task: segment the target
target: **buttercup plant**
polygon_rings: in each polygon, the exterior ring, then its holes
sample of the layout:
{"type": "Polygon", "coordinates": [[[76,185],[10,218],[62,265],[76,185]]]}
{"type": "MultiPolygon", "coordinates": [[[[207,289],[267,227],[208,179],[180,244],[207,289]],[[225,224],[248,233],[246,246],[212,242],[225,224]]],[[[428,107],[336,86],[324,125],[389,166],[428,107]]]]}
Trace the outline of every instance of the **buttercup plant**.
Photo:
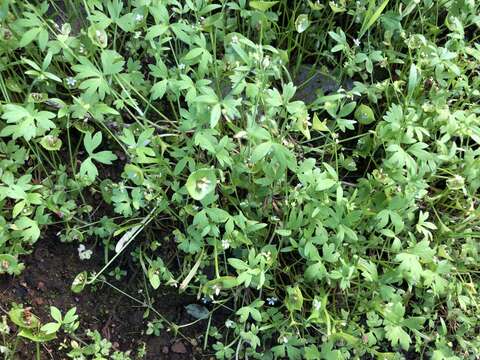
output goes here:
{"type": "MultiPolygon", "coordinates": [[[[396,358],[476,359],[480,353],[478,276],[479,250],[480,125],[479,114],[480,9],[477,1],[390,0],[328,1],[86,0],[30,2],[6,1],[0,6],[0,90],[2,95],[0,111],[0,274],[18,275],[23,269],[22,259],[51,227],[61,226],[59,241],[74,242],[77,254],[86,259],[97,244],[105,246],[105,266],[94,274],[82,272],[71,287],[76,293],[95,283],[108,284],[105,273],[121,282],[129,277],[116,261],[131,256],[131,265],[145,274],[144,299],[138,303],[154,314],[146,330],[153,337],[168,329],[179,335],[183,329],[155,314],[150,295],[168,285],[199,299],[199,307],[189,315],[206,324],[203,349],[220,359],[299,359],[396,358]],[[164,249],[174,244],[174,257],[164,249]]],[[[93,331],[93,347],[76,346],[69,357],[112,356],[93,331]]]]}

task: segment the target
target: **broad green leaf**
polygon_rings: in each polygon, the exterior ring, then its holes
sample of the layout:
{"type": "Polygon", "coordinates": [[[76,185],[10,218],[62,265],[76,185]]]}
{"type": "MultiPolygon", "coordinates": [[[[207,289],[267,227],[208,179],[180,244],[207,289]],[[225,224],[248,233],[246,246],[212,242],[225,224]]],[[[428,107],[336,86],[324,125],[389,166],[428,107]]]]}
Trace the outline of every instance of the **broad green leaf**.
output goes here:
{"type": "Polygon", "coordinates": [[[102,140],[102,134],[101,132],[97,132],[92,138],[92,133],[87,133],[84,138],[84,145],[87,152],[90,156],[91,156],[96,148],[101,144],[102,140]]]}
{"type": "Polygon", "coordinates": [[[249,4],[250,7],[257,10],[264,12],[268,10],[274,6],[279,2],[277,1],[250,1],[249,4]]]}
{"type": "Polygon", "coordinates": [[[37,316],[31,313],[30,310],[21,308],[12,308],[8,313],[10,320],[16,325],[22,329],[31,329],[38,328],[40,322],[37,316]]]}
{"type": "Polygon", "coordinates": [[[61,325],[61,323],[55,322],[51,322],[44,325],[40,328],[41,331],[48,335],[50,334],[54,334],[60,329],[61,325]]]}
{"type": "Polygon", "coordinates": [[[326,124],[326,121],[320,121],[316,113],[315,113],[313,117],[312,128],[315,130],[323,132],[328,131],[329,131],[329,129],[326,124]]]}
{"type": "Polygon", "coordinates": [[[307,30],[310,25],[310,21],[307,14],[302,14],[298,16],[295,22],[295,26],[296,30],[298,33],[302,33],[306,30],[307,30]]]}
{"type": "Polygon", "coordinates": [[[85,134],[94,132],[94,127],[86,122],[82,121],[77,121],[75,122],[74,123],[74,127],[80,132],[85,134]]]}
{"type": "Polygon", "coordinates": [[[99,26],[95,25],[91,25],[88,29],[88,35],[91,40],[93,43],[101,48],[106,48],[108,44],[108,37],[107,33],[104,29],[99,26]]]}
{"type": "Polygon", "coordinates": [[[168,25],[166,24],[159,24],[149,27],[147,32],[145,38],[148,42],[164,34],[168,31],[168,25]]]}
{"type": "Polygon", "coordinates": [[[188,178],[185,186],[188,192],[193,199],[197,200],[201,200],[215,189],[217,180],[214,169],[201,169],[192,173],[188,178]]]}
{"type": "Polygon", "coordinates": [[[272,147],[272,143],[268,141],[258,145],[254,148],[252,153],[251,160],[254,164],[255,163],[261,160],[271,151],[272,147]]]}
{"type": "Polygon", "coordinates": [[[0,254],[0,274],[2,274],[6,273],[10,275],[19,275],[22,270],[24,269],[24,265],[21,263],[19,263],[17,258],[16,257],[9,254],[0,254]]]}
{"type": "Polygon", "coordinates": [[[200,56],[205,50],[202,48],[198,47],[191,50],[184,56],[184,60],[187,61],[191,61],[200,56]]]}
{"type": "Polygon", "coordinates": [[[319,261],[313,264],[312,264],[307,267],[304,274],[306,282],[307,281],[312,282],[316,280],[322,280],[327,274],[327,272],[323,262],[319,261]]]}
{"type": "Polygon", "coordinates": [[[56,337],[55,333],[49,334],[46,333],[42,331],[35,331],[32,329],[23,328],[18,334],[20,336],[28,339],[34,342],[39,343],[43,343],[55,339],[56,337]]]}
{"type": "Polygon", "coordinates": [[[104,75],[113,75],[121,72],[123,68],[125,62],[120,54],[115,51],[111,50],[103,50],[101,54],[101,60],[103,72],[104,75]]]}
{"type": "Polygon", "coordinates": [[[151,267],[148,269],[148,273],[147,273],[149,281],[151,285],[155,290],[159,288],[160,284],[160,277],[157,269],[153,267],[151,267]]]}
{"type": "Polygon", "coordinates": [[[24,47],[31,43],[38,35],[42,29],[40,28],[32,28],[24,33],[18,45],[20,46],[18,47],[24,47]]]}
{"type": "Polygon", "coordinates": [[[62,315],[59,309],[54,306],[51,306],[50,309],[50,311],[52,318],[58,322],[62,322],[62,315]]]}
{"type": "Polygon", "coordinates": [[[411,342],[411,339],[409,335],[405,332],[401,326],[392,325],[388,325],[386,326],[385,327],[385,335],[388,340],[390,340],[392,346],[397,347],[400,343],[400,345],[404,350],[408,350],[411,342]]]}
{"type": "Polygon", "coordinates": [[[83,271],[76,276],[72,283],[71,287],[71,291],[75,293],[80,293],[85,287],[87,283],[87,277],[88,275],[86,271],[83,271]]]}
{"type": "Polygon", "coordinates": [[[220,119],[221,115],[221,108],[220,104],[216,104],[212,107],[211,111],[210,120],[210,127],[213,128],[215,127],[220,119]]]}
{"type": "Polygon", "coordinates": [[[89,157],[83,161],[80,167],[79,175],[83,177],[86,176],[89,180],[93,182],[97,176],[98,174],[98,170],[92,161],[93,160],[89,157]]]}
{"type": "Polygon", "coordinates": [[[375,117],[373,111],[368,105],[362,104],[357,107],[357,108],[354,114],[355,119],[361,124],[366,125],[370,124],[375,121],[375,117]]]}
{"type": "Polygon", "coordinates": [[[78,308],[74,307],[67,311],[67,312],[64,317],[63,322],[66,323],[71,323],[77,320],[78,319],[78,315],[76,315],[76,311],[77,309],[78,308]]]}
{"type": "Polygon", "coordinates": [[[1,137],[12,136],[14,140],[22,136],[26,141],[30,141],[33,137],[43,135],[48,130],[55,128],[55,124],[50,119],[56,117],[54,113],[46,111],[38,111],[34,108],[34,104],[30,103],[25,107],[14,104],[6,104],[3,109],[4,111],[2,118],[9,124],[15,124],[5,126],[0,133],[1,137]]]}
{"type": "Polygon", "coordinates": [[[124,172],[128,179],[132,181],[134,184],[138,185],[142,185],[144,181],[144,177],[142,169],[135,165],[131,164],[126,164],[124,168],[124,172]]]}
{"type": "Polygon", "coordinates": [[[15,221],[14,226],[15,230],[21,231],[21,234],[25,241],[32,243],[32,244],[36,242],[40,236],[40,230],[36,221],[29,218],[25,216],[22,216],[15,221]]]}
{"type": "Polygon", "coordinates": [[[297,284],[297,286],[289,286],[286,288],[287,296],[285,302],[287,309],[291,312],[297,311],[301,311],[303,306],[303,296],[300,288],[297,284]]]}
{"type": "Polygon", "coordinates": [[[315,188],[316,191],[323,191],[329,189],[334,186],[337,182],[337,181],[330,179],[327,178],[323,179],[319,179],[317,180],[317,184],[315,188]]]}
{"type": "Polygon", "coordinates": [[[152,87],[150,91],[152,100],[162,99],[167,89],[168,81],[169,80],[162,80],[160,81],[155,83],[152,87]]]}
{"type": "Polygon", "coordinates": [[[93,159],[98,162],[105,164],[110,164],[117,159],[117,156],[110,151],[106,150],[107,151],[101,151],[94,154],[92,154],[92,159],[93,159]]]}

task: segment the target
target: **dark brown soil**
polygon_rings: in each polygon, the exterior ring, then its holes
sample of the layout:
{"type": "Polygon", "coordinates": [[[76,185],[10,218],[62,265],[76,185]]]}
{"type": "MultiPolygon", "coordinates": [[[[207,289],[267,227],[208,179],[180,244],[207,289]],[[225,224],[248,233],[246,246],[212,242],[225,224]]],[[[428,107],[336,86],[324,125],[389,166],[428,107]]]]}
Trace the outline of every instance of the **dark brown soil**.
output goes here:
{"type": "MultiPolygon", "coordinates": [[[[168,359],[204,359],[210,356],[201,350],[207,320],[202,320],[194,325],[180,329],[182,334],[175,335],[165,329],[157,336],[145,335],[148,320],[144,319],[145,308],[107,285],[89,287],[79,294],[74,294],[70,289],[71,284],[76,275],[82,271],[97,271],[103,266],[101,249],[89,260],[82,261],[78,258],[76,245],[62,243],[53,237],[38,242],[35,246],[35,252],[22,260],[27,267],[19,277],[0,276],[0,314],[7,312],[13,302],[32,308],[32,312],[44,322],[52,321],[49,315],[49,306],[54,305],[64,313],[72,307],[77,307],[80,323],[77,335],[86,340],[85,329],[97,330],[112,343],[114,348],[123,351],[130,349],[135,350],[142,344],[146,344],[147,359],[157,360],[168,359]]],[[[195,320],[185,312],[185,305],[197,302],[195,298],[178,293],[174,288],[161,288],[150,294],[156,299],[152,306],[166,318],[178,325],[186,324],[195,320]]],[[[57,340],[47,343],[43,347],[42,359],[67,359],[66,351],[61,349],[61,343],[70,344],[69,337],[61,333],[57,340]]],[[[143,295],[138,291],[141,274],[129,274],[126,279],[114,284],[123,291],[143,302],[143,295]]],[[[34,345],[25,341],[18,349],[18,359],[34,359],[34,345]]]]}

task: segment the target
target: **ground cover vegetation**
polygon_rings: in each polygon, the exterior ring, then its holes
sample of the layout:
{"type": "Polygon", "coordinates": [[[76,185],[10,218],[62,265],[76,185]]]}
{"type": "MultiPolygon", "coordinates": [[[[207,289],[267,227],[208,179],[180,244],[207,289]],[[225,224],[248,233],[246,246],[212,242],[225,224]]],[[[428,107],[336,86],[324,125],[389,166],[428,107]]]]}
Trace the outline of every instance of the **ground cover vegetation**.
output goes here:
{"type": "MultiPolygon", "coordinates": [[[[473,0],[363,0],[309,1],[107,0],[23,1],[3,0],[0,6],[0,279],[16,278],[26,271],[24,261],[48,236],[51,247],[64,242],[86,264],[97,255],[102,261],[97,268],[80,271],[66,291],[80,294],[102,286],[115,287],[119,300],[129,296],[124,290],[132,267],[142,273],[135,299],[144,310],[147,336],[160,336],[167,331],[179,336],[186,327],[166,318],[156,308],[155,293],[165,288],[196,299],[185,308],[195,325],[203,324],[202,351],[189,357],[214,356],[219,359],[478,359],[480,352],[479,266],[480,108],[480,5],[473,0]]],[[[51,319],[40,321],[31,307],[10,303],[0,324],[0,353],[14,360],[17,342],[37,343],[35,355],[41,358],[41,345],[61,336],[70,339],[63,355],[75,359],[141,359],[150,350],[118,351],[97,331],[86,331],[76,309],[49,307],[51,319]]]]}

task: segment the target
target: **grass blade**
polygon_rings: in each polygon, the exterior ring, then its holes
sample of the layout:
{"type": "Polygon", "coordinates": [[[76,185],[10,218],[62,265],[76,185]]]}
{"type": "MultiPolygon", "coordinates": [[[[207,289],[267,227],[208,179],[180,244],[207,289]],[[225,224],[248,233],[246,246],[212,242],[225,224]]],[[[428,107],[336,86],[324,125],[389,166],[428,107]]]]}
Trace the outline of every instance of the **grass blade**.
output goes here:
{"type": "MultiPolygon", "coordinates": [[[[380,16],[385,8],[389,2],[389,0],[384,0],[383,2],[372,15],[368,18],[368,22],[366,17],[362,25],[361,31],[360,31],[358,39],[362,38],[363,36],[368,30],[377,20],[380,16]]],[[[366,12],[370,14],[370,11],[366,12]]]]}

